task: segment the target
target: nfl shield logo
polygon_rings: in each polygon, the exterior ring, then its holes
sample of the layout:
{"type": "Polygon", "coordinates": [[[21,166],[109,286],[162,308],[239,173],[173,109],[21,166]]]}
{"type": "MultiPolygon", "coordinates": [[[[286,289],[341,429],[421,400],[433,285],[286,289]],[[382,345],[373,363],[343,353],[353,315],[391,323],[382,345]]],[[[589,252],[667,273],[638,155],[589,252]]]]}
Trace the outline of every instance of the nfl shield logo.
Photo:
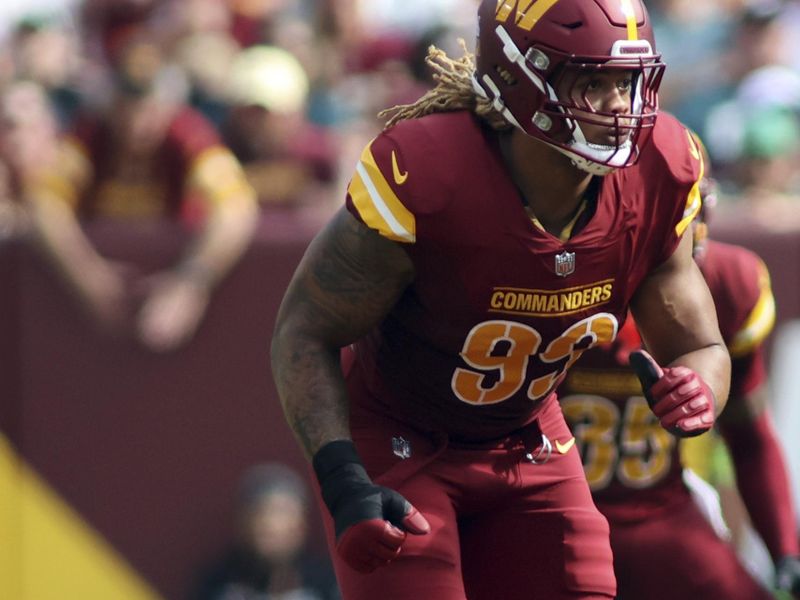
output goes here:
{"type": "Polygon", "coordinates": [[[555,273],[561,277],[565,277],[573,273],[575,269],[575,252],[567,252],[566,250],[555,256],[555,273]]]}
{"type": "Polygon", "coordinates": [[[393,453],[397,456],[402,459],[407,459],[411,457],[411,446],[410,442],[402,437],[398,436],[399,437],[392,437],[392,445],[393,453]]]}

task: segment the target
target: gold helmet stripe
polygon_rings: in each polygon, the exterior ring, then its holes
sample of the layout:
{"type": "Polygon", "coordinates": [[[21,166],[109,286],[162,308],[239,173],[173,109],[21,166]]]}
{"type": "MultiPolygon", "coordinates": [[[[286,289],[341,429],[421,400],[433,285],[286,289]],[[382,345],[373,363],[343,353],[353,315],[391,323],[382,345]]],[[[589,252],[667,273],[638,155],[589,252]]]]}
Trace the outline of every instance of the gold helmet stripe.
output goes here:
{"type": "Polygon", "coordinates": [[[626,17],[627,33],[629,41],[633,41],[638,40],[638,31],[635,11],[632,4],[631,0],[621,0],[622,11],[624,16],[626,17]]]}

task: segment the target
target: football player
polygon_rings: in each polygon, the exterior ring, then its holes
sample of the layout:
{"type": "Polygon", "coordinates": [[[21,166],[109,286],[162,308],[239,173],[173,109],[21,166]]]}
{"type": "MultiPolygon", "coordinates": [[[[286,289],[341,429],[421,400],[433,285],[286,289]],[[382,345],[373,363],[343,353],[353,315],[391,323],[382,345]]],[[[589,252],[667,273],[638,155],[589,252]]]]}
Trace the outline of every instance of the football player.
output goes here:
{"type": "MultiPolygon", "coordinates": [[[[648,408],[639,380],[628,367],[629,353],[642,345],[634,321],[628,317],[616,341],[591,352],[569,373],[559,392],[563,410],[575,437],[597,508],[609,519],[619,599],[717,598],[751,600],[774,597],[750,576],[741,564],[731,544],[721,538],[694,499],[693,474],[683,468],[677,438],[666,432],[648,408]]],[[[752,521],[764,541],[776,565],[776,588],[800,595],[800,553],[786,467],[769,417],[763,342],[774,325],[775,307],[767,268],[754,253],[744,248],[707,239],[707,220],[715,201],[713,179],[702,179],[703,206],[693,224],[694,254],[714,298],[720,327],[732,359],[732,380],[728,405],[716,424],[733,456],[737,485],[752,521]]]]}
{"type": "Polygon", "coordinates": [[[670,406],[660,414],[686,436],[708,430],[727,399],[731,363],[717,325],[712,299],[692,256],[691,235],[684,235],[700,205],[698,186],[704,166],[693,139],[672,116],[657,113],[657,92],[664,67],[655,49],[650,20],[640,0],[546,0],[519,2],[484,0],[479,4],[477,56],[454,60],[433,48],[428,60],[436,70],[437,86],[415,103],[390,110],[386,129],[365,147],[348,188],[346,204],[310,245],[288,288],[277,318],[271,353],[273,373],[287,418],[317,475],[339,582],[346,600],[429,598],[456,600],[611,598],[616,594],[607,522],[593,505],[580,459],[553,390],[585,349],[613,340],[630,305],[659,364],[686,369],[679,395],[669,377],[655,391],[670,406]]]}

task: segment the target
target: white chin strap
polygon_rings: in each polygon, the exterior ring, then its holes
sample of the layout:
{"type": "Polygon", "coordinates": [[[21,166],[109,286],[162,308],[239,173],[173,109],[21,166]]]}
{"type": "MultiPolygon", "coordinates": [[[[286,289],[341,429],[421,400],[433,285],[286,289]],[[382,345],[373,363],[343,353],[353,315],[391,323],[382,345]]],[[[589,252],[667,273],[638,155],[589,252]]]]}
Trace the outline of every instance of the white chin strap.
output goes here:
{"type": "Polygon", "coordinates": [[[570,147],[579,150],[580,154],[566,148],[553,144],[549,145],[568,157],[577,168],[593,175],[603,176],[616,169],[626,166],[632,151],[632,143],[628,141],[618,147],[576,142],[572,143],[570,147]]]}

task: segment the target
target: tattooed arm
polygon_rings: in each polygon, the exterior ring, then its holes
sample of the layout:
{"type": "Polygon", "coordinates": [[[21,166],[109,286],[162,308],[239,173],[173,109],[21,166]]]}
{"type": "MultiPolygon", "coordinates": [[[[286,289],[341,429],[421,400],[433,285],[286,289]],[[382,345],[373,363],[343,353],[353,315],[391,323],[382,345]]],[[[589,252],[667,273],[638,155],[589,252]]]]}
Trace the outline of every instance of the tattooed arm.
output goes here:
{"type": "Polygon", "coordinates": [[[413,278],[413,267],[405,251],[397,244],[381,236],[358,221],[342,208],[326,228],[312,242],[296,271],[281,305],[272,342],[271,357],[273,375],[287,419],[307,455],[311,457],[327,442],[350,439],[348,420],[348,403],[339,361],[340,348],[362,337],[386,315],[413,278]]]}
{"type": "Polygon", "coordinates": [[[337,551],[344,561],[359,572],[370,572],[388,563],[399,554],[408,534],[423,535],[429,532],[430,525],[422,514],[398,492],[375,484],[371,480],[350,437],[346,391],[339,361],[340,348],[360,338],[384,318],[413,278],[413,267],[403,248],[368,228],[342,209],[310,245],[291,282],[281,305],[272,344],[272,370],[287,420],[312,463],[319,484],[320,494],[333,519],[337,551]]]}

